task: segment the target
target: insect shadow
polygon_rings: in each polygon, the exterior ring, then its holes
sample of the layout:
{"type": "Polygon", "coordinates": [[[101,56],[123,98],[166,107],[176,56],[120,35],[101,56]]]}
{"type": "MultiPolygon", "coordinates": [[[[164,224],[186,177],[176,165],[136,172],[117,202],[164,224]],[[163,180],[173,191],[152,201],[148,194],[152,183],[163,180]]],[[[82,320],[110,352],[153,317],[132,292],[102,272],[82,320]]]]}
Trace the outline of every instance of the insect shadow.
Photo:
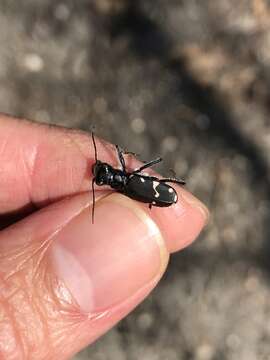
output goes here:
{"type": "Polygon", "coordinates": [[[124,151],[117,145],[115,145],[121,169],[118,169],[107,163],[98,160],[97,153],[97,148],[93,131],[92,134],[92,139],[94,148],[95,160],[92,169],[93,176],[92,183],[93,202],[92,211],[92,223],[94,223],[95,201],[95,185],[100,186],[107,185],[118,192],[138,201],[149,204],[149,209],[153,206],[162,207],[167,207],[175,204],[178,200],[177,191],[172,187],[166,183],[174,183],[184,185],[186,181],[173,177],[160,179],[156,177],[143,174],[142,171],[162,161],[162,158],[159,157],[143,164],[142,166],[132,171],[127,171],[124,155],[133,153],[124,151]]]}

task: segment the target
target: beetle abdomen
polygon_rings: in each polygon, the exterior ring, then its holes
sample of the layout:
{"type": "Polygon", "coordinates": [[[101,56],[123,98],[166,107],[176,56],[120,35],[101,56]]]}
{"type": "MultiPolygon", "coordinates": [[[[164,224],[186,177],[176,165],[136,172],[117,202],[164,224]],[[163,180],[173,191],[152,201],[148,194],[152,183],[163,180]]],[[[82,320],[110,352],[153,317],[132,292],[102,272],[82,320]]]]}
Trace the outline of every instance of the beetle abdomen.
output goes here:
{"type": "Polygon", "coordinates": [[[123,193],[132,198],[139,201],[151,204],[155,206],[164,207],[169,206],[177,202],[177,194],[174,188],[163,182],[159,182],[159,179],[154,177],[145,176],[138,174],[133,174],[135,175],[130,175],[123,193]]]}

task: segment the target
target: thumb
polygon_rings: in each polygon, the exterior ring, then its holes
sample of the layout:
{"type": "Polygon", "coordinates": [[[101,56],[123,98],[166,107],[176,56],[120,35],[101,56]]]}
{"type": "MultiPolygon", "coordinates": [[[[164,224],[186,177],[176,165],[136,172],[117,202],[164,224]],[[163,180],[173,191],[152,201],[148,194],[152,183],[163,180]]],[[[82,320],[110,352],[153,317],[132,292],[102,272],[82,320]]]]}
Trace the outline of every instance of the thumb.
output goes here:
{"type": "Polygon", "coordinates": [[[153,289],[165,270],[169,256],[167,248],[173,251],[189,244],[198,234],[207,219],[201,203],[183,191],[182,201],[171,209],[155,209],[151,211],[145,206],[117,193],[104,197],[107,193],[97,192],[95,223],[91,223],[90,194],[81,194],[48,206],[6,229],[0,233],[0,357],[4,359],[64,359],[68,358],[96,339],[134,308],[153,289]]]}
{"type": "Polygon", "coordinates": [[[1,358],[10,359],[63,359],[68,358],[98,337],[119,320],[140,302],[154,286],[164,271],[168,260],[168,254],[157,225],[148,217],[141,207],[129,199],[118,194],[111,195],[96,202],[95,223],[91,223],[88,192],[54,204],[32,215],[2,232],[0,238],[0,271],[1,275],[0,328],[0,348],[1,358]]]}

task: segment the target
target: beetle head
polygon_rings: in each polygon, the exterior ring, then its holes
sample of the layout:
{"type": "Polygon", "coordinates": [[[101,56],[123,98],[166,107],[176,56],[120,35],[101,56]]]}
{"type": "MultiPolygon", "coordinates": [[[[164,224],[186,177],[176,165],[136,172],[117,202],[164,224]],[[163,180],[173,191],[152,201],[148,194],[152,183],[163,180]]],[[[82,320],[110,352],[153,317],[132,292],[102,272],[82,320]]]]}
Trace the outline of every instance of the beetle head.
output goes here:
{"type": "Polygon", "coordinates": [[[97,160],[93,166],[92,169],[93,174],[95,181],[96,184],[100,186],[101,185],[108,185],[110,181],[111,175],[111,166],[98,160],[97,160]]]}

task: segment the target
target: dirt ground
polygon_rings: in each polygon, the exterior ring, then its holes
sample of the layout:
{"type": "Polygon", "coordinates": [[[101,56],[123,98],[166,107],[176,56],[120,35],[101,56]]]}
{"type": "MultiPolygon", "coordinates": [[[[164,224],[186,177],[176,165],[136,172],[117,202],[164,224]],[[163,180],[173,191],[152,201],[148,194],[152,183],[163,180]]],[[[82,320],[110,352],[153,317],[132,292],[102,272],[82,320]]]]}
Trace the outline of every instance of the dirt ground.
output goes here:
{"type": "Polygon", "coordinates": [[[98,135],[140,154],[143,159],[150,159],[158,155],[163,155],[165,166],[158,169],[166,176],[170,167],[187,180],[187,187],[208,204],[211,211],[210,224],[197,242],[188,249],[173,256],[164,279],[151,296],[126,319],[90,348],[78,355],[73,359],[110,360],[270,360],[270,123],[269,119],[270,107],[270,2],[263,0],[85,0],[78,1],[40,0],[0,0],[0,111],[41,121],[89,130],[95,124],[98,135]]]}

